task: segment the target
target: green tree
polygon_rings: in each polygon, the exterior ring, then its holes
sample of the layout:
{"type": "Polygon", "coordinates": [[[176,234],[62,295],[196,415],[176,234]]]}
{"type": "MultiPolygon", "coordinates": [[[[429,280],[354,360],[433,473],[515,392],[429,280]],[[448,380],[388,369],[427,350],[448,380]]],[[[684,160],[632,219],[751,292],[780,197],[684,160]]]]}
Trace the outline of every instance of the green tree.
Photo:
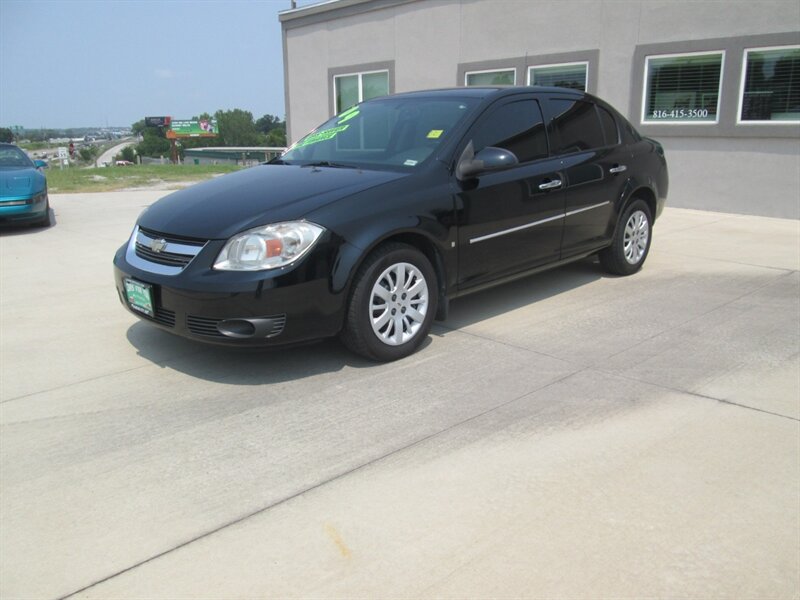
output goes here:
{"type": "Polygon", "coordinates": [[[99,152],[99,148],[93,144],[88,146],[81,147],[78,151],[80,157],[83,161],[88,163],[93,161],[98,156],[99,152]]]}
{"type": "Polygon", "coordinates": [[[0,128],[0,142],[12,143],[14,140],[13,132],[8,128],[0,128]]]}
{"type": "Polygon", "coordinates": [[[263,142],[263,138],[257,130],[253,118],[252,113],[237,108],[227,111],[218,110],[215,114],[218,124],[221,142],[219,145],[230,146],[255,146],[259,145],[263,142]]]}
{"type": "Polygon", "coordinates": [[[281,147],[286,146],[287,141],[286,138],[286,132],[284,127],[276,127],[269,131],[266,136],[266,145],[273,147],[281,147]]]}
{"type": "Polygon", "coordinates": [[[256,129],[263,134],[267,134],[274,129],[286,125],[276,116],[267,114],[259,118],[255,123],[256,129]]]}
{"type": "Polygon", "coordinates": [[[134,150],[133,146],[127,146],[122,149],[122,151],[117,155],[116,159],[125,160],[131,162],[136,162],[136,153],[134,150]]]}
{"type": "Polygon", "coordinates": [[[136,151],[139,155],[144,156],[152,157],[169,156],[170,150],[170,142],[165,138],[165,134],[160,128],[152,127],[146,127],[143,131],[143,141],[136,145],[136,151]]]}
{"type": "Polygon", "coordinates": [[[131,125],[131,129],[134,135],[138,136],[143,135],[143,131],[144,131],[146,127],[144,118],[131,125]]]}

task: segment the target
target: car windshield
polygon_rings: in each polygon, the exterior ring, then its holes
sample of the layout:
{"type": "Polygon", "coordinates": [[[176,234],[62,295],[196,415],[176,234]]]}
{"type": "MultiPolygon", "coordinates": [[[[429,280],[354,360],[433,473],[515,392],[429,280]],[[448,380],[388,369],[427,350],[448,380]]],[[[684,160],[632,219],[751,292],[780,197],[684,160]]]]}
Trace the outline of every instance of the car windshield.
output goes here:
{"type": "Polygon", "coordinates": [[[387,97],[356,105],[342,112],[294,144],[277,162],[289,164],[347,167],[413,169],[429,158],[455,127],[478,102],[475,98],[387,97]]]}
{"type": "Polygon", "coordinates": [[[16,147],[12,146],[8,146],[4,147],[0,147],[0,167],[21,168],[30,167],[34,167],[33,163],[23,151],[16,147]]]}

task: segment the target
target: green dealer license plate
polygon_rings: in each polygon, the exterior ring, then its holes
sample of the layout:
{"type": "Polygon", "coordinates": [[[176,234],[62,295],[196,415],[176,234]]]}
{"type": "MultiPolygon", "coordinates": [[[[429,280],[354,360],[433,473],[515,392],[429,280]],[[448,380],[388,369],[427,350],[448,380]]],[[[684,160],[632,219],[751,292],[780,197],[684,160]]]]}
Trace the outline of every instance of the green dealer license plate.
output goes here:
{"type": "Polygon", "coordinates": [[[129,305],[132,309],[153,317],[154,315],[152,288],[151,285],[139,282],[129,279],[124,279],[123,283],[125,288],[126,296],[129,305]]]}

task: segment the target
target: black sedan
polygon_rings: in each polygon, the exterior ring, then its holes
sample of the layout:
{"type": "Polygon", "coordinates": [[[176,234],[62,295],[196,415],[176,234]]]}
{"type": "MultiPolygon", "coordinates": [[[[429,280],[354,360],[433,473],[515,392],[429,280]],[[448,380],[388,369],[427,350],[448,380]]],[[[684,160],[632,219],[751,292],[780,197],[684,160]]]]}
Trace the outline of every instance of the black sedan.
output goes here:
{"type": "Polygon", "coordinates": [[[201,341],[239,345],[282,345],[339,335],[347,347],[369,359],[385,361],[408,356],[425,340],[434,318],[445,319],[452,298],[598,253],[602,266],[613,274],[628,275],[640,270],[651,246],[653,223],[663,210],[669,182],[663,148],[656,141],[641,137],[630,123],[608,104],[588,94],[557,88],[508,88],[465,88],[408,93],[367,101],[342,112],[294,144],[280,159],[176,192],[154,203],[139,217],[130,238],[114,257],[116,284],[122,303],[140,318],[173,333],[201,341]]]}

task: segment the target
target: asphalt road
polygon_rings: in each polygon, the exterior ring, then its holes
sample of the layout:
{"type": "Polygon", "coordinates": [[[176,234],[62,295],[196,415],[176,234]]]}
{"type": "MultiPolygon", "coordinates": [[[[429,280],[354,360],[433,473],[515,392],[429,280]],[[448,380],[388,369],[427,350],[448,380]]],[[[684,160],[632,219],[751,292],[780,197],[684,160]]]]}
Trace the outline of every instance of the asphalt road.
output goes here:
{"type": "Polygon", "coordinates": [[[226,350],[181,340],[139,322],[121,307],[112,282],[111,257],[129,234],[136,215],[164,192],[51,195],[56,224],[48,230],[0,230],[0,598],[166,598],[328,598],[797,598],[800,593],[800,275],[800,227],[797,221],[669,209],[656,225],[653,249],[643,272],[628,278],[607,277],[589,260],[459,300],[420,353],[400,362],[378,366],[352,356],[335,341],[279,352],[226,350]]]}
{"type": "Polygon", "coordinates": [[[113,164],[114,157],[122,151],[126,147],[137,143],[137,139],[129,139],[108,149],[96,159],[95,164],[99,165],[103,165],[104,163],[113,164]]]}

